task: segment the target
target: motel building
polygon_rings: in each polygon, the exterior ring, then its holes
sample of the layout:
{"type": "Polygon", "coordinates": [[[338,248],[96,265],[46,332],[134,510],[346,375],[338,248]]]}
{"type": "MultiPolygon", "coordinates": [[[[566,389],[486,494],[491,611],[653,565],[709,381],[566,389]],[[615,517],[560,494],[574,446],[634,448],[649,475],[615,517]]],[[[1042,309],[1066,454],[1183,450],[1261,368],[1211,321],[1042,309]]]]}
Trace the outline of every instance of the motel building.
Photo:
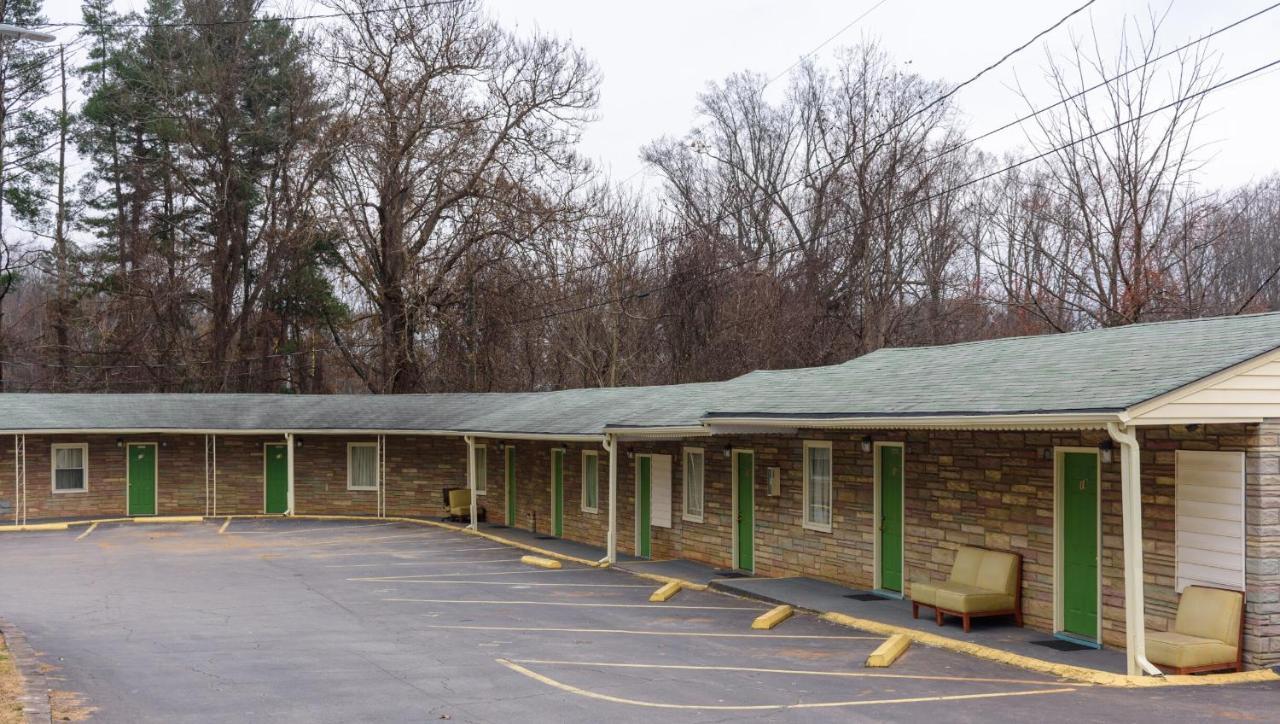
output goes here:
{"type": "MultiPolygon", "coordinates": [[[[0,471],[0,513],[6,525],[86,517],[261,514],[443,517],[448,488],[471,488],[474,517],[482,508],[487,522],[598,547],[602,558],[681,559],[761,577],[803,576],[908,599],[915,584],[946,580],[960,545],[1018,554],[1023,627],[1087,645],[1126,650],[1129,674],[1155,673],[1146,657],[1145,632],[1169,630],[1184,587],[1195,584],[1244,591],[1243,658],[1246,669],[1280,664],[1280,313],[1170,322],[932,347],[884,349],[832,367],[755,372],[719,383],[524,393],[311,396],[251,394],[0,394],[0,471]]],[[[939,632],[964,637],[955,622],[939,632]]]]}

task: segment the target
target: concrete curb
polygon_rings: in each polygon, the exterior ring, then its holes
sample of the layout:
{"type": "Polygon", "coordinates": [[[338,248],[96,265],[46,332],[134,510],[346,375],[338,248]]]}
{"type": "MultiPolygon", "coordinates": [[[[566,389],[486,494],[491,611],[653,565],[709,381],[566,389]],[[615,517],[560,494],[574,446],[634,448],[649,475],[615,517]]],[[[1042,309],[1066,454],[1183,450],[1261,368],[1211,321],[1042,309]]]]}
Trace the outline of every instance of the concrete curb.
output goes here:
{"type": "MultiPolygon", "coordinates": [[[[959,653],[1037,673],[1046,674],[1091,685],[1128,688],[1150,688],[1174,686],[1204,686],[1237,684],[1280,680],[1280,674],[1270,668],[1243,672],[1197,675],[1168,675],[1163,677],[1131,676],[1084,667],[1047,661],[941,635],[840,613],[797,607],[831,623],[884,636],[902,635],[914,643],[959,653]]],[[[722,587],[713,582],[710,588],[723,593],[778,604],[788,602],[760,594],[722,587]]]]}
{"type": "Polygon", "coordinates": [[[50,724],[52,718],[47,677],[40,668],[39,661],[27,641],[24,634],[6,619],[0,617],[0,633],[3,633],[7,647],[23,685],[23,693],[21,697],[24,719],[27,724],[50,724]]]}

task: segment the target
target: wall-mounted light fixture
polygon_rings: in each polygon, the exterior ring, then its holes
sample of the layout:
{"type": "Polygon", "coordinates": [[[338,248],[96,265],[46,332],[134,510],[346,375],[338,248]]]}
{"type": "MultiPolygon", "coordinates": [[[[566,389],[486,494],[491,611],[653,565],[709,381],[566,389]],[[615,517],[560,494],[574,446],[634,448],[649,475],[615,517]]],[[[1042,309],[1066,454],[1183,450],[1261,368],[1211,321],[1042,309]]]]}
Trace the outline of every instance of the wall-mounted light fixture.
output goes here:
{"type": "Polygon", "coordinates": [[[633,459],[634,457],[634,452],[629,450],[628,450],[625,456],[629,459],[633,459]]]}
{"type": "Polygon", "coordinates": [[[730,458],[732,454],[732,448],[727,445],[723,447],[723,457],[730,458]]]}
{"type": "Polygon", "coordinates": [[[1200,425],[1195,423],[1186,424],[1185,428],[1187,432],[1194,432],[1199,429],[1200,425]]]}
{"type": "Polygon", "coordinates": [[[1053,459],[1053,448],[1043,448],[1041,451],[1041,458],[1047,461],[1053,459]]]}
{"type": "Polygon", "coordinates": [[[861,439],[860,446],[862,452],[867,453],[871,452],[873,448],[873,440],[870,435],[866,435],[861,439]]]}
{"type": "Polygon", "coordinates": [[[122,438],[118,437],[115,442],[116,442],[116,447],[119,448],[123,448],[124,444],[122,438]]]}
{"type": "Polygon", "coordinates": [[[1100,452],[1101,462],[1105,464],[1109,464],[1113,462],[1114,441],[1107,439],[1100,443],[1098,447],[1100,452]]]}
{"type": "Polygon", "coordinates": [[[303,442],[302,438],[298,437],[295,437],[294,440],[295,447],[299,448],[303,447],[303,442]]]}

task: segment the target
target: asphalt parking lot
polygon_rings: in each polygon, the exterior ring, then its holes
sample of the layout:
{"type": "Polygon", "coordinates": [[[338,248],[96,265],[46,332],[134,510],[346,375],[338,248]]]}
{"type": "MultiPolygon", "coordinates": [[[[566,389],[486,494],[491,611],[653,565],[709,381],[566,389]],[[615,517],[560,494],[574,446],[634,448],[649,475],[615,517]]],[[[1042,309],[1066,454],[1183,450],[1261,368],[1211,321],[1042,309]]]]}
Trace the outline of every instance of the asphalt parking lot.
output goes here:
{"type": "Polygon", "coordinates": [[[1133,691],[1083,686],[943,651],[915,646],[890,669],[864,670],[861,662],[883,639],[799,615],[770,632],[749,629],[766,605],[711,592],[683,591],[666,604],[647,602],[657,584],[620,571],[566,564],[558,571],[521,564],[522,551],[460,532],[402,523],[255,519],[184,524],[110,524],[94,528],[0,536],[0,613],[20,628],[51,670],[51,686],[81,694],[99,722],[147,722],[557,721],[716,721],[754,718],[767,721],[887,720],[1190,721],[1226,718],[1269,721],[1280,708],[1280,688],[1273,684],[1133,691]]]}

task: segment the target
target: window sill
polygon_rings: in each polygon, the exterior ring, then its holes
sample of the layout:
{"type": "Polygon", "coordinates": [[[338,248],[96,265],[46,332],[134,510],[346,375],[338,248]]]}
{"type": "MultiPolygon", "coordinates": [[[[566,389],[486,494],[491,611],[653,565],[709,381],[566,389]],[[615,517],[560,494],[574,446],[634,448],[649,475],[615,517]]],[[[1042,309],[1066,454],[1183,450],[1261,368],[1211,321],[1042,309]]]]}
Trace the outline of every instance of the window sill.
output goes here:
{"type": "Polygon", "coordinates": [[[594,508],[583,506],[581,506],[580,509],[583,512],[593,514],[599,514],[599,507],[594,508]]]}
{"type": "Polygon", "coordinates": [[[353,492],[374,492],[378,490],[377,486],[370,487],[352,486],[348,486],[346,490],[353,492]]]}
{"type": "Polygon", "coordinates": [[[801,526],[806,530],[817,532],[830,534],[833,530],[832,526],[828,524],[824,525],[805,521],[801,526]]]}
{"type": "Polygon", "coordinates": [[[699,524],[704,523],[704,516],[700,516],[682,515],[681,520],[686,522],[699,523],[699,524]]]}
{"type": "Polygon", "coordinates": [[[87,486],[86,488],[74,489],[53,489],[52,493],[56,495],[73,494],[84,494],[88,492],[87,486]]]}

